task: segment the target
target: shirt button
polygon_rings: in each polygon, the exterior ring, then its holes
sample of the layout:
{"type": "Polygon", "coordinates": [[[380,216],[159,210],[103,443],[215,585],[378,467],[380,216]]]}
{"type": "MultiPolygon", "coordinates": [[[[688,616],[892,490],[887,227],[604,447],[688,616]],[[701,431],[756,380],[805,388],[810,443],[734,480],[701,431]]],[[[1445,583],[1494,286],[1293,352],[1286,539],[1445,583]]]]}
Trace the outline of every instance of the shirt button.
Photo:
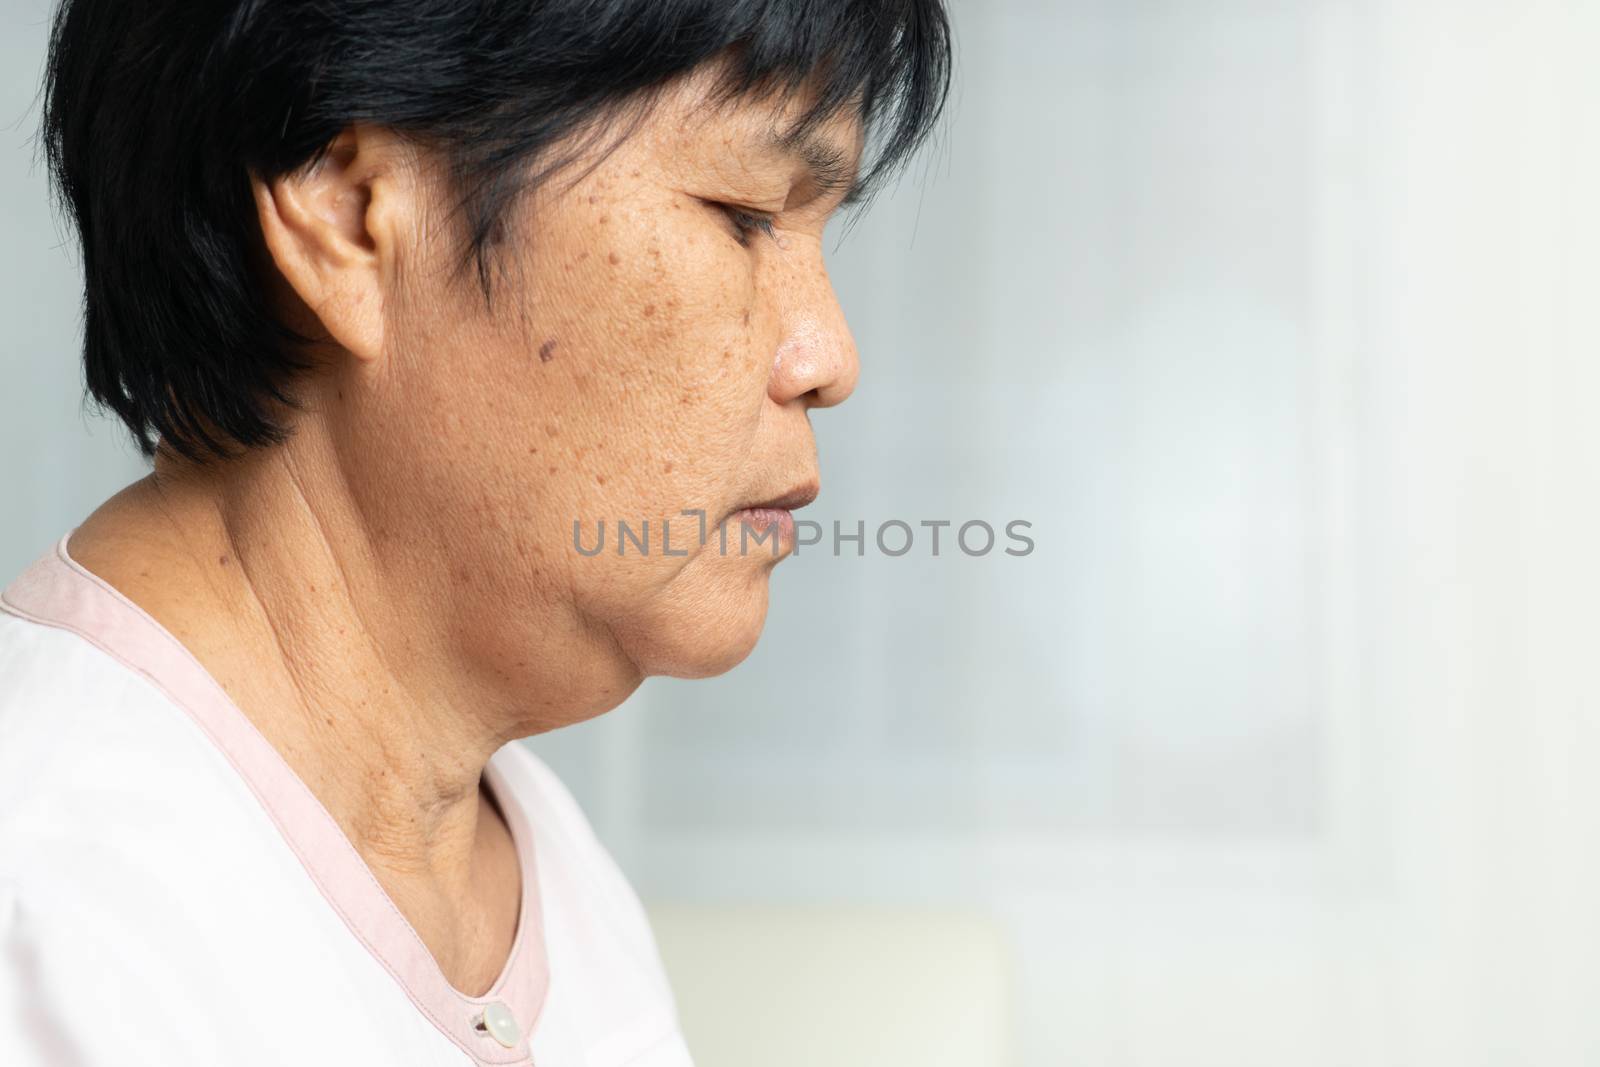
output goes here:
{"type": "Polygon", "coordinates": [[[520,1031],[515,1019],[508,1007],[500,1002],[493,1002],[486,1005],[483,1015],[483,1024],[490,1036],[503,1046],[509,1048],[516,1046],[520,1039],[520,1031]]]}

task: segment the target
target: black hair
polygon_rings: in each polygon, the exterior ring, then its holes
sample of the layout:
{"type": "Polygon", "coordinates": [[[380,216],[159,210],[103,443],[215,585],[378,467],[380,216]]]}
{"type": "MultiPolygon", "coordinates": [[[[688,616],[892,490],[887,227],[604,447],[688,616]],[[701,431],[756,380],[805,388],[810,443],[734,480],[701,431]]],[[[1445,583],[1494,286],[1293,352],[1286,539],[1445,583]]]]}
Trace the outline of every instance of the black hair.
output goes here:
{"type": "Polygon", "coordinates": [[[341,131],[356,122],[383,126],[439,150],[457,194],[466,258],[475,262],[488,297],[488,256],[506,211],[561,164],[530,173],[528,164],[564,136],[591,130],[670,80],[720,56],[729,60],[716,88],[720,100],[754,92],[812,90],[798,127],[807,129],[848,107],[857,108],[876,149],[851,200],[858,205],[925,140],[943,107],[951,75],[951,40],[943,0],[62,0],[53,23],[44,88],[43,148],[59,202],[79,231],[85,280],[83,357],[88,394],[122,420],[147,459],[155,455],[157,437],[190,460],[229,456],[228,440],[247,449],[287,438],[265,402],[295,406],[286,384],[313,364],[269,304],[257,268],[259,229],[248,176],[270,180],[315,163],[341,131]]]}

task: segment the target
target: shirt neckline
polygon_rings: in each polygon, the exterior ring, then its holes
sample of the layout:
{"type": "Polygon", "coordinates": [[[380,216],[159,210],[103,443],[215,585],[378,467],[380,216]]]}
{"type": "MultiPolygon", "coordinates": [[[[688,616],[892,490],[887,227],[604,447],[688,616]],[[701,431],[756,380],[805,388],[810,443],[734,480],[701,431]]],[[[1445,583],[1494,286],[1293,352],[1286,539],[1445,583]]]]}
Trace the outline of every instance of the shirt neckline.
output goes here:
{"type": "Polygon", "coordinates": [[[67,549],[76,525],[0,592],[0,608],[34,621],[74,631],[156,685],[191,717],[243,778],[326,899],[369,953],[391,974],[418,1009],[471,1058],[494,1065],[526,1063],[531,1057],[529,1044],[547,996],[549,974],[531,820],[507,782],[500,763],[515,754],[502,747],[485,766],[485,783],[507,822],[517,852],[521,874],[521,904],[512,948],[498,977],[486,993],[471,997],[452,985],[407,919],[403,916],[331,814],[195,656],[171,632],[121,592],[72,558],[67,549]],[[519,1028],[519,1041],[507,1048],[480,1027],[485,1008],[497,1001],[509,1009],[519,1028]]]}

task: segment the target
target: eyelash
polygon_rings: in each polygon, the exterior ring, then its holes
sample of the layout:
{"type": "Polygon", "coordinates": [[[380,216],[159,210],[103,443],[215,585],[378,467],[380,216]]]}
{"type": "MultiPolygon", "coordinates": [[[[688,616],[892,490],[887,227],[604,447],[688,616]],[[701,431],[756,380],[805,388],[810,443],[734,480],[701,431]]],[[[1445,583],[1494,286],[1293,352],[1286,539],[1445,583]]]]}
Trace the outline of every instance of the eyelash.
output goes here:
{"type": "Polygon", "coordinates": [[[743,245],[747,245],[750,234],[758,232],[775,239],[774,216],[759,214],[729,205],[720,205],[740,232],[739,242],[743,245]]]}

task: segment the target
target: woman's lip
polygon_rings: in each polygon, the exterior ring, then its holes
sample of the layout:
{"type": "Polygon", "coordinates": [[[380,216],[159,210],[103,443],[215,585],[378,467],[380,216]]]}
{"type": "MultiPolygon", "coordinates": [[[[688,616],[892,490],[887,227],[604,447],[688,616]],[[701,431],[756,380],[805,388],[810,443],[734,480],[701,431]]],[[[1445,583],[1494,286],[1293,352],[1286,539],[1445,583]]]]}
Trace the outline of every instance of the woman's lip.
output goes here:
{"type": "Polygon", "coordinates": [[[774,551],[771,531],[776,529],[775,549],[777,554],[784,554],[795,546],[795,521],[791,511],[807,505],[816,499],[820,487],[814,479],[803,483],[772,499],[736,510],[728,517],[753,531],[757,538],[750,541],[752,551],[774,551]]]}
{"type": "Polygon", "coordinates": [[[771,510],[791,511],[808,505],[815,500],[819,492],[819,485],[815,482],[808,482],[792,489],[780,496],[748,507],[742,510],[748,511],[771,510]]]}
{"type": "MultiPolygon", "coordinates": [[[[733,515],[742,524],[769,538],[774,525],[778,532],[777,543],[780,548],[792,544],[795,536],[795,526],[792,513],[788,509],[765,506],[740,509],[733,515]]],[[[770,541],[762,540],[759,544],[768,545],[770,541]]]]}

